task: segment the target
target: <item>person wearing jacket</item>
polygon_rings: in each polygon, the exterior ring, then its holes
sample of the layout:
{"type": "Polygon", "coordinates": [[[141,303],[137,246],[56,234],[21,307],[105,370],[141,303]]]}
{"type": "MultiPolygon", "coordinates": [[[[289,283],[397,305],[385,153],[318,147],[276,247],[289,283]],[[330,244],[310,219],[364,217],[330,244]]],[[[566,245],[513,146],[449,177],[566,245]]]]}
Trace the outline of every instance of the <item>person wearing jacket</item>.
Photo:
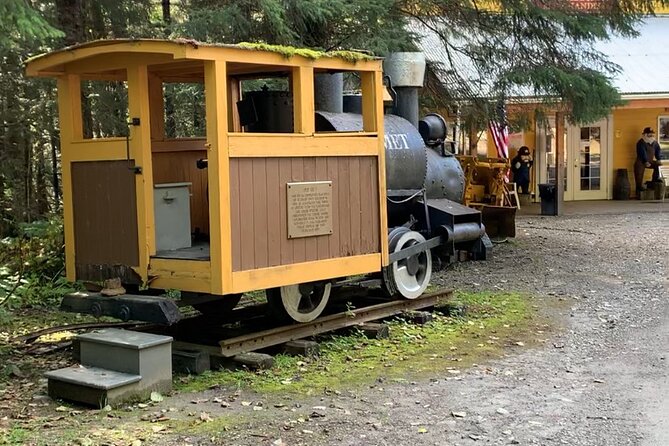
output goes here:
{"type": "Polygon", "coordinates": [[[521,194],[529,194],[530,174],[530,168],[532,167],[533,163],[529,148],[526,146],[522,146],[515,157],[511,160],[511,169],[513,173],[513,179],[521,194]]]}
{"type": "Polygon", "coordinates": [[[642,133],[642,138],[636,143],[636,160],[634,166],[634,171],[636,191],[636,197],[640,199],[640,192],[644,189],[643,180],[645,169],[653,169],[652,182],[659,181],[659,167],[661,164],[661,151],[659,143],[655,140],[655,132],[651,127],[645,127],[642,133]]]}

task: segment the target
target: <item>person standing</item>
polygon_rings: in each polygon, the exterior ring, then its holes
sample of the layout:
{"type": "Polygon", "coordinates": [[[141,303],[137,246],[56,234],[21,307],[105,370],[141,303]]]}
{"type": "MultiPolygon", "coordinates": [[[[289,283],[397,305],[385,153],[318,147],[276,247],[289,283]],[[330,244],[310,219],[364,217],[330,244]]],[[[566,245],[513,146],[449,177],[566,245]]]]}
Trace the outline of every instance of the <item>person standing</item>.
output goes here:
{"type": "Polygon", "coordinates": [[[653,169],[652,181],[659,181],[659,167],[661,164],[661,151],[659,143],[655,140],[655,131],[649,127],[645,127],[642,133],[642,136],[636,144],[636,160],[634,166],[634,171],[636,191],[636,197],[640,198],[641,191],[644,190],[643,180],[645,169],[653,169]]]}
{"type": "Polygon", "coordinates": [[[529,148],[526,146],[521,146],[517,154],[511,161],[511,169],[513,173],[513,179],[517,186],[521,194],[529,194],[530,176],[530,168],[532,167],[533,163],[529,148]]]}

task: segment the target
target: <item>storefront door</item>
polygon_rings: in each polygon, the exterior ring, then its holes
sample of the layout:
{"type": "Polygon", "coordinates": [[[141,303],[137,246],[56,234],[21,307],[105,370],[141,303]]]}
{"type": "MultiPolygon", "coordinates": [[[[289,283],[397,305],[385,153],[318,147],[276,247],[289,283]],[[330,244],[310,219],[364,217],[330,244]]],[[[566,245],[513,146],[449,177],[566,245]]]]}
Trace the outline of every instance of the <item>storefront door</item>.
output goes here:
{"type": "Polygon", "coordinates": [[[608,120],[605,119],[588,125],[570,126],[568,130],[567,159],[567,188],[565,194],[565,199],[576,200],[590,200],[607,199],[608,185],[608,170],[607,166],[608,156],[608,120]]]}

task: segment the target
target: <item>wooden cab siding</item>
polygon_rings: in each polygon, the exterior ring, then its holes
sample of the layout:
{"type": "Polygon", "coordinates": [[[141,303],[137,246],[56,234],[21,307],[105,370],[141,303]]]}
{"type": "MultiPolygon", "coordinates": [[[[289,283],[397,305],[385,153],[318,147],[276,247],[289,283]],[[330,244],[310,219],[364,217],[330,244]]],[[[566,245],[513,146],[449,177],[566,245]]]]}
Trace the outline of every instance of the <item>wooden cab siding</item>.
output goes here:
{"type": "Polygon", "coordinates": [[[380,253],[380,232],[377,158],[372,156],[336,157],[230,158],[230,185],[232,236],[232,271],[239,271],[376,253],[380,253]],[[333,189],[332,204],[333,234],[292,239],[288,239],[287,224],[287,207],[286,186],[288,182],[332,181],[333,189]]]}

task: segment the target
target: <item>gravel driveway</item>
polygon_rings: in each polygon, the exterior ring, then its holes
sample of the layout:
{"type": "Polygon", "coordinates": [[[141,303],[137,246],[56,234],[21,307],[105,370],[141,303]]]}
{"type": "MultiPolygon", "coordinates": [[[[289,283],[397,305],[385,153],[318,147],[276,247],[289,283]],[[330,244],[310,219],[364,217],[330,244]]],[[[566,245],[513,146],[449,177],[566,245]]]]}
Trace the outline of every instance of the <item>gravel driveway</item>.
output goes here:
{"type": "Polygon", "coordinates": [[[518,237],[512,242],[500,245],[491,261],[461,264],[437,275],[437,281],[458,289],[524,291],[536,296],[536,305],[559,326],[539,348],[518,348],[496,362],[476,366],[457,378],[440,376],[426,382],[376,387],[350,397],[345,394],[297,401],[301,406],[320,405],[323,415],[298,429],[285,430],[282,414],[266,415],[228,432],[225,444],[440,445],[516,444],[529,445],[669,445],[669,305],[667,263],[669,256],[669,212],[620,215],[576,216],[558,218],[521,217],[517,223],[518,237]]]}

